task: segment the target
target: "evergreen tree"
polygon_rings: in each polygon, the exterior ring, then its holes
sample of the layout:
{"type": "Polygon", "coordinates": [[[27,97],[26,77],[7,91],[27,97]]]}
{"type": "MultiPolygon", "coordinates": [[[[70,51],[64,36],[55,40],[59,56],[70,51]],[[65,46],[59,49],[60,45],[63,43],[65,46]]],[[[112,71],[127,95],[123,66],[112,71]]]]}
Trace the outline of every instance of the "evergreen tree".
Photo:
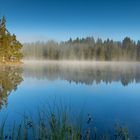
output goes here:
{"type": "Polygon", "coordinates": [[[94,40],[94,38],[92,37],[88,37],[86,38],[81,38],[71,39],[71,38],[67,41],[58,43],[53,41],[49,41],[45,43],[39,43],[25,44],[23,48],[23,52],[25,56],[26,59],[30,58],[30,59],[34,58],[35,59],[40,59],[40,58],[52,60],[64,60],[62,59],[69,60],[89,60],[108,61],[140,61],[140,41],[137,42],[137,43],[128,37],[124,38],[125,39],[121,42],[122,41],[115,41],[108,39],[103,41],[103,40],[99,38],[100,39],[94,40]]]}
{"type": "Polygon", "coordinates": [[[18,40],[17,42],[16,35],[13,34],[12,36],[9,31],[6,28],[6,21],[5,17],[1,17],[3,18],[0,21],[0,61],[7,62],[11,61],[15,61],[19,62],[23,56],[21,52],[22,45],[18,40]]]}

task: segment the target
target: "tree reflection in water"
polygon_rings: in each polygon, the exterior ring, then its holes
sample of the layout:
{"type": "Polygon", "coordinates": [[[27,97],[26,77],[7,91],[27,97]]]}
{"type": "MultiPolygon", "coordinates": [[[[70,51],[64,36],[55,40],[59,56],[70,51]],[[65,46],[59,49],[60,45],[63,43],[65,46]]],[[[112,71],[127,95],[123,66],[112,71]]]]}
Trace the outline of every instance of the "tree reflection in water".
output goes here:
{"type": "Polygon", "coordinates": [[[0,66],[0,108],[1,110],[2,106],[7,106],[8,102],[7,104],[8,97],[12,91],[17,89],[18,85],[23,81],[22,75],[23,69],[22,71],[22,67],[10,66],[0,66]]]}
{"type": "Polygon", "coordinates": [[[119,62],[115,64],[113,62],[109,63],[88,63],[84,64],[80,63],[62,63],[56,62],[52,63],[48,63],[36,64],[25,65],[24,70],[25,68],[24,75],[26,77],[33,77],[39,79],[43,79],[54,80],[59,79],[64,80],[62,79],[69,81],[69,82],[82,83],[89,85],[93,84],[94,81],[97,84],[101,84],[99,83],[103,82],[107,84],[114,82],[120,82],[123,86],[127,86],[130,83],[135,82],[139,83],[140,81],[140,64],[138,63],[119,63],[119,62]]]}

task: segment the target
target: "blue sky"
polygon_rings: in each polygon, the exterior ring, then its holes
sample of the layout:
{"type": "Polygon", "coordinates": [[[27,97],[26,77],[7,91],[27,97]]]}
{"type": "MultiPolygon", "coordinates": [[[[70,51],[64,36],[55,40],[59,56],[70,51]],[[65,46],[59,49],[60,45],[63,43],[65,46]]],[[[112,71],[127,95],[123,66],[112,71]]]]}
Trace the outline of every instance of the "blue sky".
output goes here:
{"type": "Polygon", "coordinates": [[[100,37],[104,39],[109,38],[117,40],[122,40],[125,36],[129,36],[135,40],[140,39],[140,9],[139,11],[140,4],[140,0],[0,0],[0,16],[5,15],[7,19],[7,24],[9,31],[16,34],[18,39],[22,42],[43,41],[50,39],[58,40],[58,41],[62,40],[66,40],[70,38],[70,37],[74,38],[78,36],[80,37],[93,36],[96,38],[100,37]]]}

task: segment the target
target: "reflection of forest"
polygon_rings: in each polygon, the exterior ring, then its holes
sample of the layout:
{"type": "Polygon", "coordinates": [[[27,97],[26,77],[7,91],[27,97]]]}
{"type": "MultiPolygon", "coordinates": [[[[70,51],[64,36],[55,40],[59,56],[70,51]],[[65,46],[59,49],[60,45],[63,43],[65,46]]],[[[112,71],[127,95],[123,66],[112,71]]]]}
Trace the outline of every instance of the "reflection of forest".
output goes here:
{"type": "Polygon", "coordinates": [[[25,70],[24,75],[26,77],[33,77],[38,79],[42,79],[46,78],[50,80],[61,79],[68,80],[66,81],[78,83],[91,84],[94,82],[99,83],[102,81],[106,83],[110,83],[114,81],[119,82],[120,82],[125,86],[132,82],[137,81],[135,82],[140,82],[140,65],[138,64],[130,64],[132,65],[126,64],[120,64],[115,65],[113,64],[109,64],[97,65],[99,64],[93,65],[88,64],[90,65],[72,64],[74,65],[68,64],[59,64],[55,63],[53,64],[39,65],[25,66],[25,70]]]}
{"type": "Polygon", "coordinates": [[[23,71],[21,67],[19,68],[20,67],[10,66],[0,66],[0,109],[1,109],[3,105],[7,105],[7,100],[8,96],[11,92],[12,90],[16,90],[18,85],[22,82],[23,78],[22,80],[22,71],[23,71]]]}

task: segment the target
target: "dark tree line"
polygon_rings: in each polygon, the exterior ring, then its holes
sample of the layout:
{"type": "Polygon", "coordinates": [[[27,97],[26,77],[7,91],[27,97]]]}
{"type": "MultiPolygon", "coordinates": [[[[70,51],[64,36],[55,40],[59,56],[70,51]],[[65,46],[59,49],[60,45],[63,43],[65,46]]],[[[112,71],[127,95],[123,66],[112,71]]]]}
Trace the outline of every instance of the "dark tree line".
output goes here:
{"type": "Polygon", "coordinates": [[[125,39],[121,42],[119,41],[115,41],[108,39],[103,41],[102,39],[98,39],[96,40],[92,37],[86,37],[88,38],[83,38],[81,39],[77,38],[74,40],[70,39],[67,41],[58,43],[53,41],[49,41],[45,43],[43,42],[39,42],[27,44],[24,44],[23,51],[24,55],[26,59],[32,59],[32,58],[36,59],[40,59],[59,60],[66,59],[75,60],[73,59],[80,60],[92,60],[111,61],[119,61],[121,60],[126,61],[124,60],[133,61],[139,61],[140,59],[140,41],[136,42],[129,38],[130,37],[123,38],[125,39]]]}

